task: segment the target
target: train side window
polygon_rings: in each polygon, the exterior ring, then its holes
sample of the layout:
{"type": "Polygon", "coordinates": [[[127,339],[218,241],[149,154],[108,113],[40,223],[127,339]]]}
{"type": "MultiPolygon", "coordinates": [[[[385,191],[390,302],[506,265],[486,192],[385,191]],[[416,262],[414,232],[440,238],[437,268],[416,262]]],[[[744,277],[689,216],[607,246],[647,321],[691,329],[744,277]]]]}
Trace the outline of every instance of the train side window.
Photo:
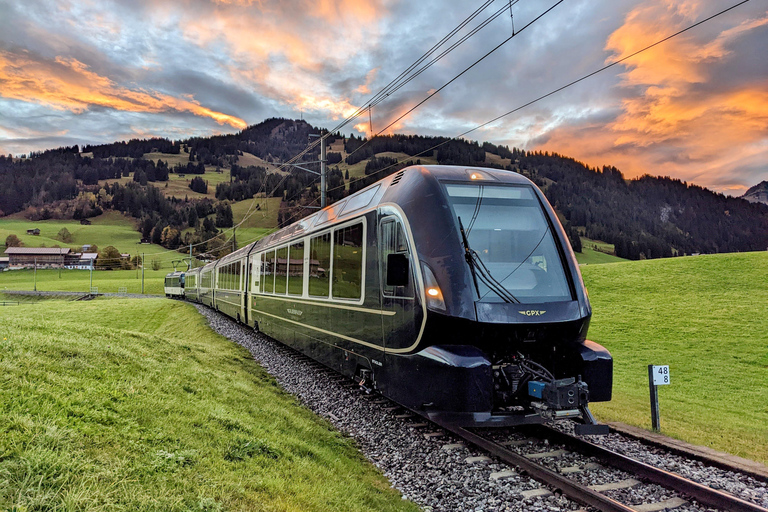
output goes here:
{"type": "MultiPolygon", "coordinates": [[[[410,264],[407,265],[408,269],[407,282],[404,286],[395,286],[387,284],[389,271],[394,272],[398,270],[402,271],[405,269],[388,269],[388,263],[391,255],[402,255],[406,261],[410,263],[410,256],[407,239],[402,224],[395,217],[390,217],[383,220],[380,226],[380,252],[381,256],[380,260],[382,281],[382,290],[384,295],[388,296],[413,298],[413,285],[410,270],[410,264]]],[[[397,259],[398,261],[403,259],[402,257],[397,259]]]]}
{"type": "Polygon", "coordinates": [[[275,258],[275,251],[270,251],[265,253],[264,272],[265,280],[263,288],[262,288],[265,293],[274,293],[274,280],[275,258]]]}
{"type": "Polygon", "coordinates": [[[304,265],[304,241],[290,245],[288,268],[288,295],[303,295],[304,265]]]}
{"type": "Polygon", "coordinates": [[[330,288],[331,242],[331,232],[311,238],[310,243],[310,265],[308,291],[310,296],[319,297],[328,297],[330,288]]]}
{"type": "Polygon", "coordinates": [[[285,295],[287,287],[288,254],[288,247],[286,246],[276,250],[275,277],[275,293],[278,294],[285,295]]]}
{"type": "Polygon", "coordinates": [[[355,299],[360,299],[362,292],[363,246],[363,225],[360,223],[334,231],[332,286],[332,298],[355,299]]]}

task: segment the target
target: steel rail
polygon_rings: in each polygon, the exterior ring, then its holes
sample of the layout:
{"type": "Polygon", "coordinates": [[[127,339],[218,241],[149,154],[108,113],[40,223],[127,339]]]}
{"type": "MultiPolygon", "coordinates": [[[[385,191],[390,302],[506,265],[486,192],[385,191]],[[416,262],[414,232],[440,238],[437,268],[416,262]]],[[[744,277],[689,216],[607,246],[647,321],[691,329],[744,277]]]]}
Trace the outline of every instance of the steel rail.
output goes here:
{"type": "Polygon", "coordinates": [[[447,424],[436,423],[436,425],[491,454],[509,464],[517,467],[535,479],[557,489],[568,497],[583,504],[593,507],[603,512],[637,512],[636,510],[544,467],[494,442],[463,428],[447,424]]]}
{"type": "Polygon", "coordinates": [[[572,436],[547,426],[540,426],[532,431],[541,431],[548,438],[556,442],[576,449],[583,454],[596,457],[603,461],[610,466],[625,471],[645,480],[675,491],[694,499],[703,505],[731,512],[768,512],[768,509],[747,501],[725,492],[720,491],[688,479],[681,476],[633,459],[580,438],[572,436]]]}

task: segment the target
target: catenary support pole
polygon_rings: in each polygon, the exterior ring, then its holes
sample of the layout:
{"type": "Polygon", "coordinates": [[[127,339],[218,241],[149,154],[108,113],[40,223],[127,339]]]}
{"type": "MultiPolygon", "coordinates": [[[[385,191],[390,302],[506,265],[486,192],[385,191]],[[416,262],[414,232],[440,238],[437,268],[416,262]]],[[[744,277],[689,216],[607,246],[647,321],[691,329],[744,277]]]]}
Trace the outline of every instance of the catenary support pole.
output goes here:
{"type": "Polygon", "coordinates": [[[141,286],[141,293],[144,294],[144,274],[145,260],[145,256],[143,252],[142,255],[142,272],[141,277],[142,281],[141,286]]]}
{"type": "Polygon", "coordinates": [[[326,182],[326,146],[325,137],[324,138],[321,133],[321,153],[320,157],[321,173],[321,182],[320,186],[321,190],[321,208],[325,208],[327,204],[326,191],[327,187],[326,182]]]}
{"type": "Polygon", "coordinates": [[[34,258],[34,273],[33,271],[34,279],[34,291],[38,291],[36,289],[36,278],[37,262],[37,258],[34,258]]]}

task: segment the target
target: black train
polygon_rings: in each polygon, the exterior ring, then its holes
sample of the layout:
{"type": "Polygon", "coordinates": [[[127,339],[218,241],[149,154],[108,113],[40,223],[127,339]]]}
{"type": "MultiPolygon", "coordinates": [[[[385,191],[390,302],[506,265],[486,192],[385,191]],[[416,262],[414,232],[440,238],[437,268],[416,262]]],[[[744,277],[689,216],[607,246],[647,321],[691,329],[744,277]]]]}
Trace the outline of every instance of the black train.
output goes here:
{"type": "Polygon", "coordinates": [[[577,263],[560,222],[541,191],[530,180],[511,172],[455,166],[412,166],[394,174],[325,209],[206,266],[187,273],[186,297],[205,303],[305,353],[414,410],[436,420],[462,425],[514,425],[563,418],[582,418],[581,432],[598,432],[587,406],[589,402],[611,400],[612,358],[605,348],[585,339],[592,312],[577,263]]]}

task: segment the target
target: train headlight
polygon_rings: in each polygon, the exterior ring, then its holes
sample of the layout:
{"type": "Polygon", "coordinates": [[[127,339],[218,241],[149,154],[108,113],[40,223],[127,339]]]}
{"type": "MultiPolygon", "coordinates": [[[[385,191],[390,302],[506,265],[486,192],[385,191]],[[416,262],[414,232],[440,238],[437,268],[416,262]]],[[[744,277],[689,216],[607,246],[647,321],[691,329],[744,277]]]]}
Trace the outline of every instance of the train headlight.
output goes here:
{"type": "Polygon", "coordinates": [[[424,275],[426,304],[429,309],[444,311],[447,309],[446,308],[442,292],[432,271],[427,265],[422,263],[423,273],[424,275]]]}

